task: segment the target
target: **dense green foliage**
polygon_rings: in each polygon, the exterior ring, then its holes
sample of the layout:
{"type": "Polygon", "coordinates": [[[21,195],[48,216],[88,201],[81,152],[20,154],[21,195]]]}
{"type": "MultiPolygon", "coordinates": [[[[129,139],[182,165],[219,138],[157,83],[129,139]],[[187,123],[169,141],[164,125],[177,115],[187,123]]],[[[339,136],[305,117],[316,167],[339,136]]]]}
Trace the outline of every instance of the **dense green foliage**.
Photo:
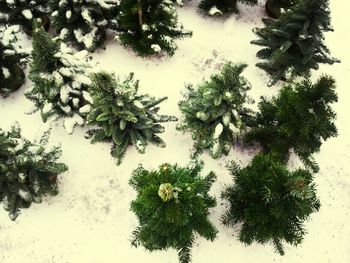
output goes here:
{"type": "Polygon", "coordinates": [[[209,14],[210,15],[222,14],[231,13],[238,13],[239,11],[237,5],[238,1],[239,2],[246,5],[252,6],[257,4],[259,0],[202,0],[199,5],[199,9],[209,14]]]}
{"type": "Polygon", "coordinates": [[[59,146],[47,145],[49,137],[50,130],[45,131],[33,142],[28,141],[21,136],[21,130],[18,123],[14,124],[9,132],[4,131],[0,128],[0,202],[2,202],[5,210],[8,211],[11,219],[15,220],[19,214],[21,208],[29,208],[33,202],[40,203],[43,195],[50,194],[55,196],[58,192],[56,180],[58,174],[65,172],[68,168],[65,164],[56,162],[61,155],[61,150],[59,146]]]}
{"type": "Polygon", "coordinates": [[[204,178],[199,175],[203,167],[203,163],[196,163],[187,167],[180,167],[176,165],[164,164],[160,166],[159,170],[148,171],[141,166],[134,171],[130,183],[137,192],[137,198],[131,204],[131,209],[137,216],[139,220],[139,227],[133,232],[134,238],[132,242],[134,246],[142,245],[148,250],[152,251],[173,248],[178,251],[179,259],[181,263],[187,263],[191,261],[191,248],[194,243],[195,233],[209,240],[213,241],[216,237],[217,231],[208,218],[209,213],[208,209],[216,205],[216,200],[208,194],[212,184],[215,180],[215,175],[212,171],[204,178]]]}
{"type": "Polygon", "coordinates": [[[271,151],[277,153],[284,162],[288,160],[291,148],[297,154],[306,165],[317,171],[318,167],[312,158],[312,154],[319,151],[323,140],[337,135],[337,130],[334,122],[336,115],[332,109],[330,104],[337,101],[337,96],[335,90],[335,80],[329,76],[322,76],[314,85],[308,80],[304,80],[298,83],[285,85],[281,90],[278,95],[269,101],[263,98],[259,105],[260,112],[258,113],[255,125],[246,135],[246,140],[250,142],[255,141],[259,142],[266,151],[271,151]]]}
{"type": "Polygon", "coordinates": [[[48,118],[64,118],[64,126],[68,133],[72,133],[75,125],[84,125],[86,116],[91,108],[92,98],[87,90],[92,81],[87,76],[91,66],[88,62],[87,51],[82,51],[75,53],[63,43],[57,40],[53,40],[42,28],[38,27],[34,30],[33,37],[33,43],[32,60],[29,77],[33,83],[32,87],[26,90],[25,96],[29,99],[34,102],[35,106],[34,112],[40,110],[42,118],[45,123],[48,118]]]}
{"type": "Polygon", "coordinates": [[[89,130],[87,135],[92,136],[92,142],[107,141],[112,141],[111,155],[117,159],[117,164],[119,165],[129,145],[134,145],[139,153],[144,153],[146,147],[149,142],[161,147],[165,147],[165,143],[157,134],[164,132],[164,128],[160,123],[177,120],[175,116],[161,115],[157,114],[160,109],[157,105],[168,98],[166,97],[157,99],[148,95],[138,95],[139,81],[135,81],[132,72],[125,80],[116,79],[115,76],[105,73],[98,73],[93,75],[93,84],[90,90],[93,100],[93,104],[92,109],[88,116],[88,124],[99,126],[98,128],[89,130]]]}
{"type": "Polygon", "coordinates": [[[267,0],[266,3],[265,8],[268,15],[274,18],[278,18],[281,14],[283,10],[284,12],[295,4],[298,0],[267,0]]]}
{"type": "Polygon", "coordinates": [[[52,12],[53,22],[53,26],[60,35],[60,37],[65,41],[74,44],[74,46],[80,49],[86,49],[90,51],[93,51],[104,44],[106,29],[111,28],[116,25],[113,17],[118,13],[117,0],[111,0],[51,0],[49,1],[52,12]]]}
{"type": "Polygon", "coordinates": [[[290,173],[285,165],[275,160],[272,155],[264,155],[258,154],[247,167],[241,168],[235,163],[229,164],[229,170],[233,176],[234,184],[226,189],[221,196],[229,202],[229,208],[222,218],[225,225],[232,226],[238,223],[242,224],[239,235],[239,239],[246,244],[252,244],[254,241],[263,244],[272,242],[278,252],[282,255],[284,254],[282,243],[284,241],[292,245],[296,245],[300,244],[306,231],[303,226],[303,222],[309,218],[310,214],[319,210],[320,203],[316,196],[316,192],[312,174],[306,170],[300,169],[290,173]]]}
{"type": "Polygon", "coordinates": [[[169,0],[122,0],[120,7],[121,11],[118,17],[118,26],[121,31],[118,37],[123,44],[132,48],[139,56],[148,56],[157,54],[161,52],[166,52],[169,56],[173,55],[177,47],[174,41],[174,39],[192,35],[192,33],[183,29],[183,26],[178,23],[176,11],[173,3],[169,0]]]}
{"type": "Polygon", "coordinates": [[[0,0],[0,25],[20,25],[26,34],[31,35],[32,33],[32,28],[33,20],[37,18],[41,19],[46,29],[48,29],[50,25],[50,21],[48,15],[48,7],[47,0],[0,0]]]}
{"type": "Polygon", "coordinates": [[[19,26],[0,27],[0,96],[6,97],[12,92],[20,88],[25,81],[25,75],[23,69],[27,61],[26,60],[27,55],[21,48],[18,44],[16,36],[17,32],[18,34],[19,26]]]}
{"type": "Polygon", "coordinates": [[[202,152],[208,148],[213,158],[219,158],[222,154],[227,155],[241,134],[253,119],[253,115],[250,109],[246,107],[246,103],[252,103],[252,100],[247,96],[247,92],[251,87],[247,79],[240,75],[247,66],[244,64],[233,64],[230,62],[225,64],[220,74],[212,75],[210,80],[199,85],[195,90],[191,85],[187,86],[187,93],[184,100],[179,102],[179,106],[184,118],[177,128],[183,131],[190,131],[195,142],[194,147],[195,155],[202,152]]]}
{"type": "Polygon", "coordinates": [[[260,68],[271,74],[271,81],[269,85],[274,85],[277,81],[292,78],[296,76],[304,76],[309,77],[311,69],[318,69],[320,63],[332,64],[339,61],[331,57],[329,49],[325,46],[323,32],[332,31],[330,16],[330,12],[328,0],[300,0],[276,20],[269,18],[263,19],[265,27],[261,28],[255,28],[254,31],[259,39],[250,42],[263,47],[257,54],[257,57],[265,61],[255,64],[260,68]]]}

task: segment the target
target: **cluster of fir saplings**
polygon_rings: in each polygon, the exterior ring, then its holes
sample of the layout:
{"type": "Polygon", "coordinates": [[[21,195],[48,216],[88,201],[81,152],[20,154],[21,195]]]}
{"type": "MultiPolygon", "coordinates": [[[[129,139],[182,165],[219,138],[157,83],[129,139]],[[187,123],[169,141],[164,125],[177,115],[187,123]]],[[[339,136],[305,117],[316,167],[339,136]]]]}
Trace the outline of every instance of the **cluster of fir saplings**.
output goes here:
{"type": "MultiPolygon", "coordinates": [[[[246,105],[253,102],[247,95],[251,87],[249,81],[241,75],[247,65],[230,63],[225,64],[220,74],[216,74],[196,88],[188,86],[185,100],[178,103],[184,118],[178,125],[179,130],[190,131],[195,142],[193,157],[207,149],[215,159],[227,153],[242,137],[246,143],[259,143],[263,151],[256,155],[248,166],[241,168],[236,163],[229,163],[228,168],[233,177],[234,184],[221,193],[229,206],[221,219],[226,226],[241,224],[239,239],[246,244],[271,242],[280,254],[284,253],[282,241],[295,245],[301,242],[305,232],[303,222],[321,206],[317,198],[311,170],[317,171],[318,167],[311,157],[313,153],[319,151],[322,141],[337,134],[334,122],[335,115],[329,104],[337,101],[334,78],[325,75],[313,84],[309,79],[287,84],[280,90],[279,95],[269,100],[263,97],[259,105],[259,112],[255,114],[246,105]],[[287,169],[287,162],[292,149],[310,169],[302,169],[292,172],[287,169]]],[[[196,233],[211,241],[215,239],[217,231],[208,218],[210,208],[215,206],[216,202],[208,193],[215,178],[213,171],[203,178],[200,174],[203,164],[197,161],[186,167],[164,164],[156,171],[148,171],[141,166],[135,170],[130,180],[138,195],[131,205],[131,209],[139,218],[140,226],[133,232],[134,238],[132,244],[136,246],[141,245],[150,251],[174,247],[178,252],[180,262],[189,262],[191,258],[190,250],[196,233]]],[[[159,123],[175,119],[175,117],[158,114],[158,105],[164,98],[158,99],[137,94],[138,83],[131,75],[124,80],[116,79],[113,75],[104,72],[93,74],[91,84],[85,79],[78,88],[91,94],[91,99],[82,92],[82,98],[92,102],[86,120],[98,128],[87,131],[94,141],[112,141],[112,153],[120,162],[129,144],[133,144],[142,154],[148,141],[164,147],[164,143],[158,135],[165,130],[159,123]]],[[[49,132],[45,132],[32,143],[21,136],[19,127],[15,124],[9,132],[0,131],[0,198],[13,221],[17,217],[21,208],[27,208],[34,202],[41,202],[42,195],[57,193],[56,176],[67,170],[66,164],[56,163],[61,154],[61,148],[47,144],[49,132]]],[[[79,67],[74,66],[75,71],[68,75],[69,67],[73,65],[77,54],[80,59],[85,53],[73,54],[64,44],[54,41],[40,26],[34,33],[33,61],[30,74],[35,87],[28,94],[40,106],[44,92],[35,98],[35,92],[55,88],[56,82],[49,82],[48,69],[51,65],[60,66],[58,72],[62,73],[68,83],[73,73],[80,77],[79,67]],[[43,57],[42,48],[53,52],[43,57]]],[[[50,93],[51,97],[63,104],[62,95],[50,93]]],[[[54,115],[65,112],[53,106],[55,102],[51,101],[54,115]]],[[[41,108],[41,112],[44,117],[45,113],[41,108]]]]}

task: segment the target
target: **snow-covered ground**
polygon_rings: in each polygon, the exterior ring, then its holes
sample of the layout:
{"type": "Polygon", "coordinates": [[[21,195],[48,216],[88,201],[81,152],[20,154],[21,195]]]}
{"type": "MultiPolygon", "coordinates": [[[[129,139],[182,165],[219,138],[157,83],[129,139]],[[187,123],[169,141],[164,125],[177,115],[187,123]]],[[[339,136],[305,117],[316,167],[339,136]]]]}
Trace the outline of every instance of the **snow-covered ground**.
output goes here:
{"type": "MultiPolygon", "coordinates": [[[[24,210],[15,222],[11,221],[4,210],[0,208],[0,263],[96,263],[129,262],[178,263],[176,251],[172,250],[150,253],[141,248],[131,248],[130,241],[131,233],[137,225],[137,218],[129,210],[129,204],[135,197],[135,193],[128,183],[132,170],[140,163],[149,168],[155,168],[163,162],[187,164],[192,144],[190,136],[176,131],[174,123],[167,124],[163,137],[168,145],[164,150],[150,145],[144,155],[139,155],[133,147],[129,149],[121,166],[117,167],[109,153],[109,144],[92,145],[84,137],[84,130],[78,127],[73,135],[66,135],[61,122],[54,125],[51,142],[62,142],[63,154],[61,160],[69,166],[69,171],[59,177],[60,194],[55,197],[48,197],[40,204],[35,204],[29,209],[24,210]]],[[[206,163],[205,172],[214,170],[219,178],[211,190],[218,200],[218,206],[211,210],[211,219],[220,231],[217,239],[213,243],[198,237],[192,251],[193,263],[209,263],[292,262],[345,263],[350,262],[350,114],[350,53],[349,43],[350,31],[347,17],[350,4],[343,1],[331,1],[334,32],[326,35],[327,42],[334,56],[341,59],[343,63],[332,66],[323,66],[312,75],[314,80],[324,72],[333,75],[337,81],[339,101],[334,107],[338,114],[337,123],[340,135],[324,143],[320,153],[314,156],[322,169],[315,177],[322,206],[320,211],[312,216],[310,221],[306,223],[307,234],[303,243],[298,248],[286,246],[286,255],[282,257],[274,253],[272,246],[253,245],[246,247],[236,239],[234,231],[223,226],[219,220],[226,207],[220,199],[220,193],[226,184],[231,183],[231,178],[225,168],[225,162],[234,159],[246,165],[255,153],[237,149],[227,158],[213,160],[207,155],[201,156],[206,163]]],[[[252,83],[251,95],[258,101],[261,95],[271,96],[279,87],[267,88],[268,76],[254,66],[257,61],[255,54],[259,48],[248,43],[254,38],[252,28],[260,25],[264,10],[262,3],[256,7],[239,6],[241,13],[224,20],[201,17],[196,10],[197,1],[193,1],[178,9],[180,22],[193,31],[193,37],[178,41],[179,48],[174,57],[148,60],[139,58],[113,41],[107,42],[107,50],[100,50],[92,56],[99,64],[99,68],[122,75],[132,72],[140,79],[140,91],[160,97],[166,95],[170,99],[162,104],[162,112],[180,116],[177,103],[181,98],[185,83],[197,83],[217,70],[223,61],[246,62],[249,66],[244,74],[252,83]]],[[[7,130],[13,121],[18,120],[26,137],[33,138],[42,125],[39,114],[29,116],[23,113],[32,105],[22,94],[30,84],[28,80],[24,87],[7,99],[0,99],[0,127],[7,130]]],[[[301,163],[292,158],[289,166],[298,167],[301,163]]]]}

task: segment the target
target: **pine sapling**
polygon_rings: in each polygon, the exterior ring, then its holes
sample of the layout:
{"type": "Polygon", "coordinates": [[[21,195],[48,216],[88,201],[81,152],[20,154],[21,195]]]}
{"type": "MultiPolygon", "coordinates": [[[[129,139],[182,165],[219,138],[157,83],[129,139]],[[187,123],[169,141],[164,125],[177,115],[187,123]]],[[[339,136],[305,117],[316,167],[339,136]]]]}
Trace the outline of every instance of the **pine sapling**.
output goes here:
{"type": "Polygon", "coordinates": [[[199,5],[199,9],[211,16],[218,15],[233,13],[238,13],[239,11],[237,4],[238,2],[246,5],[251,6],[258,4],[258,0],[202,0],[199,5]]]}
{"type": "Polygon", "coordinates": [[[182,25],[178,21],[176,10],[172,1],[168,0],[122,0],[120,7],[121,10],[117,18],[119,28],[121,32],[117,37],[123,44],[132,48],[139,56],[149,56],[158,54],[163,52],[171,56],[174,54],[177,47],[174,41],[175,39],[193,35],[192,33],[184,30],[182,25]]]}
{"type": "Polygon", "coordinates": [[[286,166],[274,158],[272,154],[268,155],[258,154],[247,167],[243,168],[234,163],[229,164],[229,170],[233,178],[233,186],[229,186],[222,194],[222,198],[228,202],[228,209],[222,218],[224,224],[229,227],[239,223],[241,226],[239,234],[240,241],[248,245],[257,242],[261,244],[272,243],[278,253],[284,256],[283,241],[295,246],[301,243],[306,232],[304,228],[303,223],[309,218],[311,214],[319,210],[320,206],[320,201],[318,200],[312,174],[307,170],[300,169],[292,172],[288,171],[286,166]]]}
{"type": "Polygon", "coordinates": [[[288,80],[298,76],[302,76],[309,77],[312,69],[317,70],[320,64],[332,64],[340,61],[330,56],[330,52],[324,43],[324,32],[333,31],[331,24],[329,4],[328,0],[305,0],[299,1],[277,19],[267,18],[263,19],[264,24],[264,28],[255,28],[254,31],[259,39],[250,43],[264,47],[257,53],[257,57],[263,60],[255,65],[264,70],[271,75],[271,80],[269,86],[273,85],[280,80],[288,80]]]}
{"type": "Polygon", "coordinates": [[[137,191],[137,197],[131,204],[131,210],[135,213],[139,220],[139,226],[133,233],[132,245],[137,246],[141,245],[150,251],[161,250],[172,248],[177,249],[180,263],[189,263],[191,260],[191,248],[195,241],[195,233],[213,242],[216,237],[217,231],[208,218],[209,212],[209,208],[215,207],[216,203],[215,198],[209,195],[209,191],[216,178],[215,174],[211,172],[205,177],[199,176],[203,167],[203,163],[196,162],[186,167],[180,167],[177,165],[164,164],[160,166],[159,170],[147,170],[140,165],[133,173],[129,184],[137,191]]]}
{"type": "Polygon", "coordinates": [[[3,27],[0,26],[0,96],[6,97],[12,92],[18,90],[22,86],[25,81],[25,75],[23,69],[27,62],[26,58],[28,55],[18,44],[16,35],[19,31],[19,26],[15,26],[3,27]]]}
{"type": "Polygon", "coordinates": [[[88,88],[91,84],[91,80],[88,76],[91,69],[91,65],[88,61],[88,51],[81,51],[76,53],[65,44],[58,39],[53,40],[40,26],[37,26],[33,35],[33,47],[32,56],[33,60],[31,64],[29,77],[33,83],[33,86],[26,90],[25,95],[29,100],[33,101],[35,107],[33,112],[40,110],[41,116],[44,122],[51,118],[57,119],[64,118],[64,127],[69,134],[73,133],[74,127],[77,125],[84,126],[86,117],[91,108],[92,100],[88,88]]]}
{"type": "Polygon", "coordinates": [[[166,115],[162,115],[158,114],[159,109],[158,105],[168,97],[157,99],[148,95],[138,95],[139,80],[134,80],[134,75],[131,73],[125,80],[116,79],[114,75],[102,72],[93,75],[93,84],[90,89],[92,95],[93,101],[92,109],[88,116],[88,124],[97,126],[97,128],[89,130],[87,136],[92,138],[93,143],[104,141],[112,141],[111,155],[117,159],[117,164],[120,164],[129,145],[134,145],[139,153],[143,154],[149,142],[160,147],[165,147],[165,142],[157,135],[164,132],[164,128],[160,123],[172,121],[176,121],[177,117],[166,115]]]}
{"type": "Polygon", "coordinates": [[[330,76],[324,75],[313,85],[310,80],[306,79],[298,83],[285,85],[281,90],[278,95],[269,101],[263,98],[259,104],[259,111],[257,115],[256,122],[251,130],[246,135],[245,139],[249,142],[255,141],[260,143],[266,152],[272,151],[279,155],[281,161],[287,162],[292,149],[308,167],[311,167],[316,173],[318,170],[318,166],[312,158],[312,154],[319,151],[323,141],[328,139],[337,135],[337,129],[334,122],[336,115],[331,106],[332,103],[337,102],[337,96],[335,90],[335,80],[330,76]]]}
{"type": "Polygon", "coordinates": [[[195,90],[191,85],[187,86],[187,93],[184,100],[179,102],[179,106],[184,118],[177,128],[183,131],[190,131],[194,142],[194,156],[206,150],[210,150],[210,153],[213,158],[218,158],[223,155],[228,155],[230,151],[242,133],[253,119],[252,111],[246,107],[246,104],[254,102],[247,94],[251,87],[247,79],[241,75],[243,71],[247,66],[246,64],[234,64],[230,62],[225,64],[220,74],[212,75],[210,80],[199,85],[195,90]]]}
{"type": "Polygon", "coordinates": [[[114,29],[116,22],[114,17],[117,15],[118,9],[118,4],[119,0],[79,0],[81,1],[73,0],[49,0],[50,6],[52,12],[53,22],[53,26],[60,35],[61,39],[68,43],[72,43],[76,47],[80,49],[85,49],[93,51],[104,44],[106,29],[114,29]]]}
{"type": "Polygon", "coordinates": [[[50,20],[48,14],[49,10],[47,0],[0,0],[0,25],[20,25],[24,32],[29,35],[32,35],[32,27],[34,19],[40,19],[42,22],[45,29],[48,30],[50,26],[50,20]]]}
{"type": "Polygon", "coordinates": [[[19,214],[21,208],[29,208],[32,203],[41,203],[43,196],[47,194],[55,195],[58,193],[57,180],[57,176],[68,169],[66,165],[62,163],[57,163],[58,158],[62,155],[60,146],[50,145],[48,143],[50,133],[50,129],[45,130],[32,142],[22,137],[20,128],[17,122],[11,128],[9,132],[4,131],[0,128],[0,202],[2,202],[5,210],[9,212],[10,220],[15,220],[19,214]]]}

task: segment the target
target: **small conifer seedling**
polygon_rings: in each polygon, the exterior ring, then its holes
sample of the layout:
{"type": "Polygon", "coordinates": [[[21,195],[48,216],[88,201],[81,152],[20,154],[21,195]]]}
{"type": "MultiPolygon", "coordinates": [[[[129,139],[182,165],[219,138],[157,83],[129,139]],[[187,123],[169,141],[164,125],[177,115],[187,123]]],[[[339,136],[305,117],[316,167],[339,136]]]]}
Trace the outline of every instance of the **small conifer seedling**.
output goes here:
{"type": "Polygon", "coordinates": [[[275,159],[273,155],[266,155],[258,154],[247,167],[241,168],[235,163],[229,164],[229,170],[233,177],[234,182],[233,186],[228,187],[222,194],[222,198],[227,200],[229,206],[228,210],[222,217],[224,224],[230,227],[238,223],[241,224],[239,235],[240,241],[248,245],[257,242],[263,244],[271,242],[274,246],[277,252],[283,255],[284,251],[282,243],[284,241],[293,245],[297,245],[301,243],[304,235],[306,232],[304,228],[303,223],[309,218],[311,214],[319,210],[320,203],[316,196],[316,192],[312,174],[307,170],[300,169],[292,172],[288,171],[287,167],[283,164],[275,159]]]}
{"type": "Polygon", "coordinates": [[[9,132],[4,131],[0,128],[0,202],[2,202],[5,210],[8,211],[11,219],[15,220],[19,214],[21,208],[29,208],[33,202],[40,203],[43,196],[47,194],[56,195],[58,191],[56,179],[59,174],[64,172],[68,169],[66,165],[62,163],[57,163],[58,158],[61,156],[61,150],[59,146],[47,145],[51,129],[45,130],[33,143],[22,137],[20,128],[17,122],[11,128],[9,132]]]}
{"type": "Polygon", "coordinates": [[[210,208],[216,206],[216,200],[212,197],[208,193],[216,177],[214,173],[210,172],[205,178],[201,177],[200,173],[203,167],[203,163],[196,162],[186,167],[180,167],[177,165],[164,164],[160,166],[159,170],[147,170],[140,166],[134,171],[129,184],[137,191],[137,197],[131,204],[131,210],[135,213],[139,220],[139,226],[133,233],[133,239],[132,244],[135,246],[143,245],[148,251],[161,250],[172,248],[177,249],[180,263],[189,263],[191,260],[191,248],[195,240],[195,233],[209,240],[213,241],[216,237],[217,231],[208,218],[210,208]]]}
{"type": "Polygon", "coordinates": [[[332,64],[340,61],[330,56],[330,52],[324,42],[324,32],[332,31],[329,4],[328,0],[304,0],[299,1],[277,19],[267,18],[263,19],[264,24],[264,28],[255,28],[254,31],[259,39],[250,43],[264,47],[257,53],[257,57],[263,60],[255,65],[266,71],[271,77],[270,86],[281,80],[287,80],[292,79],[297,76],[302,76],[309,77],[312,69],[317,70],[320,64],[332,64]]]}
{"type": "Polygon", "coordinates": [[[234,64],[230,62],[225,64],[220,74],[212,75],[210,80],[199,85],[195,90],[191,85],[187,86],[187,93],[184,100],[180,101],[179,106],[184,118],[177,128],[183,131],[190,131],[194,142],[194,156],[206,150],[209,150],[213,158],[220,158],[222,154],[227,155],[241,134],[253,119],[252,111],[246,107],[246,103],[251,103],[252,99],[248,97],[247,92],[251,87],[249,81],[240,74],[248,66],[244,64],[234,64]]]}
{"type": "Polygon", "coordinates": [[[93,143],[104,141],[112,141],[112,148],[111,153],[113,157],[117,159],[117,164],[119,165],[129,145],[134,145],[139,153],[145,153],[146,146],[149,142],[161,147],[165,147],[165,142],[157,135],[164,132],[164,128],[160,123],[172,121],[176,121],[177,117],[166,115],[162,115],[158,114],[159,109],[158,105],[168,97],[157,99],[148,95],[138,95],[139,81],[135,80],[132,72],[125,80],[116,79],[114,75],[102,72],[93,75],[93,84],[90,89],[93,100],[93,104],[92,109],[88,116],[88,124],[97,126],[97,128],[89,130],[87,136],[92,138],[93,143]]]}
{"type": "Polygon", "coordinates": [[[238,2],[246,5],[251,6],[258,4],[258,0],[202,0],[199,5],[199,9],[211,16],[232,13],[238,13],[239,11],[237,5],[238,2]]]}
{"type": "Polygon", "coordinates": [[[16,91],[22,86],[25,81],[25,75],[23,69],[27,62],[26,57],[29,55],[18,45],[18,41],[16,35],[19,30],[18,26],[0,27],[0,95],[4,97],[8,96],[12,92],[16,91]]]}
{"type": "Polygon", "coordinates": [[[337,129],[334,122],[336,115],[330,105],[338,100],[335,91],[335,81],[332,77],[324,75],[314,84],[306,79],[298,83],[285,85],[277,96],[268,101],[264,97],[259,104],[259,111],[257,115],[256,122],[251,130],[246,135],[245,139],[249,142],[255,141],[260,143],[266,152],[273,152],[278,154],[282,162],[287,162],[292,148],[306,165],[312,168],[315,172],[318,171],[318,166],[312,158],[312,154],[319,151],[322,144],[322,141],[337,135],[337,129]]]}
{"type": "Polygon", "coordinates": [[[178,21],[175,7],[173,2],[169,0],[122,0],[120,6],[120,12],[117,19],[118,21],[118,26],[121,32],[118,37],[123,44],[132,48],[139,56],[149,56],[158,54],[163,52],[170,56],[173,55],[177,47],[174,41],[175,39],[193,35],[192,33],[184,30],[182,25],[178,21]]]}

